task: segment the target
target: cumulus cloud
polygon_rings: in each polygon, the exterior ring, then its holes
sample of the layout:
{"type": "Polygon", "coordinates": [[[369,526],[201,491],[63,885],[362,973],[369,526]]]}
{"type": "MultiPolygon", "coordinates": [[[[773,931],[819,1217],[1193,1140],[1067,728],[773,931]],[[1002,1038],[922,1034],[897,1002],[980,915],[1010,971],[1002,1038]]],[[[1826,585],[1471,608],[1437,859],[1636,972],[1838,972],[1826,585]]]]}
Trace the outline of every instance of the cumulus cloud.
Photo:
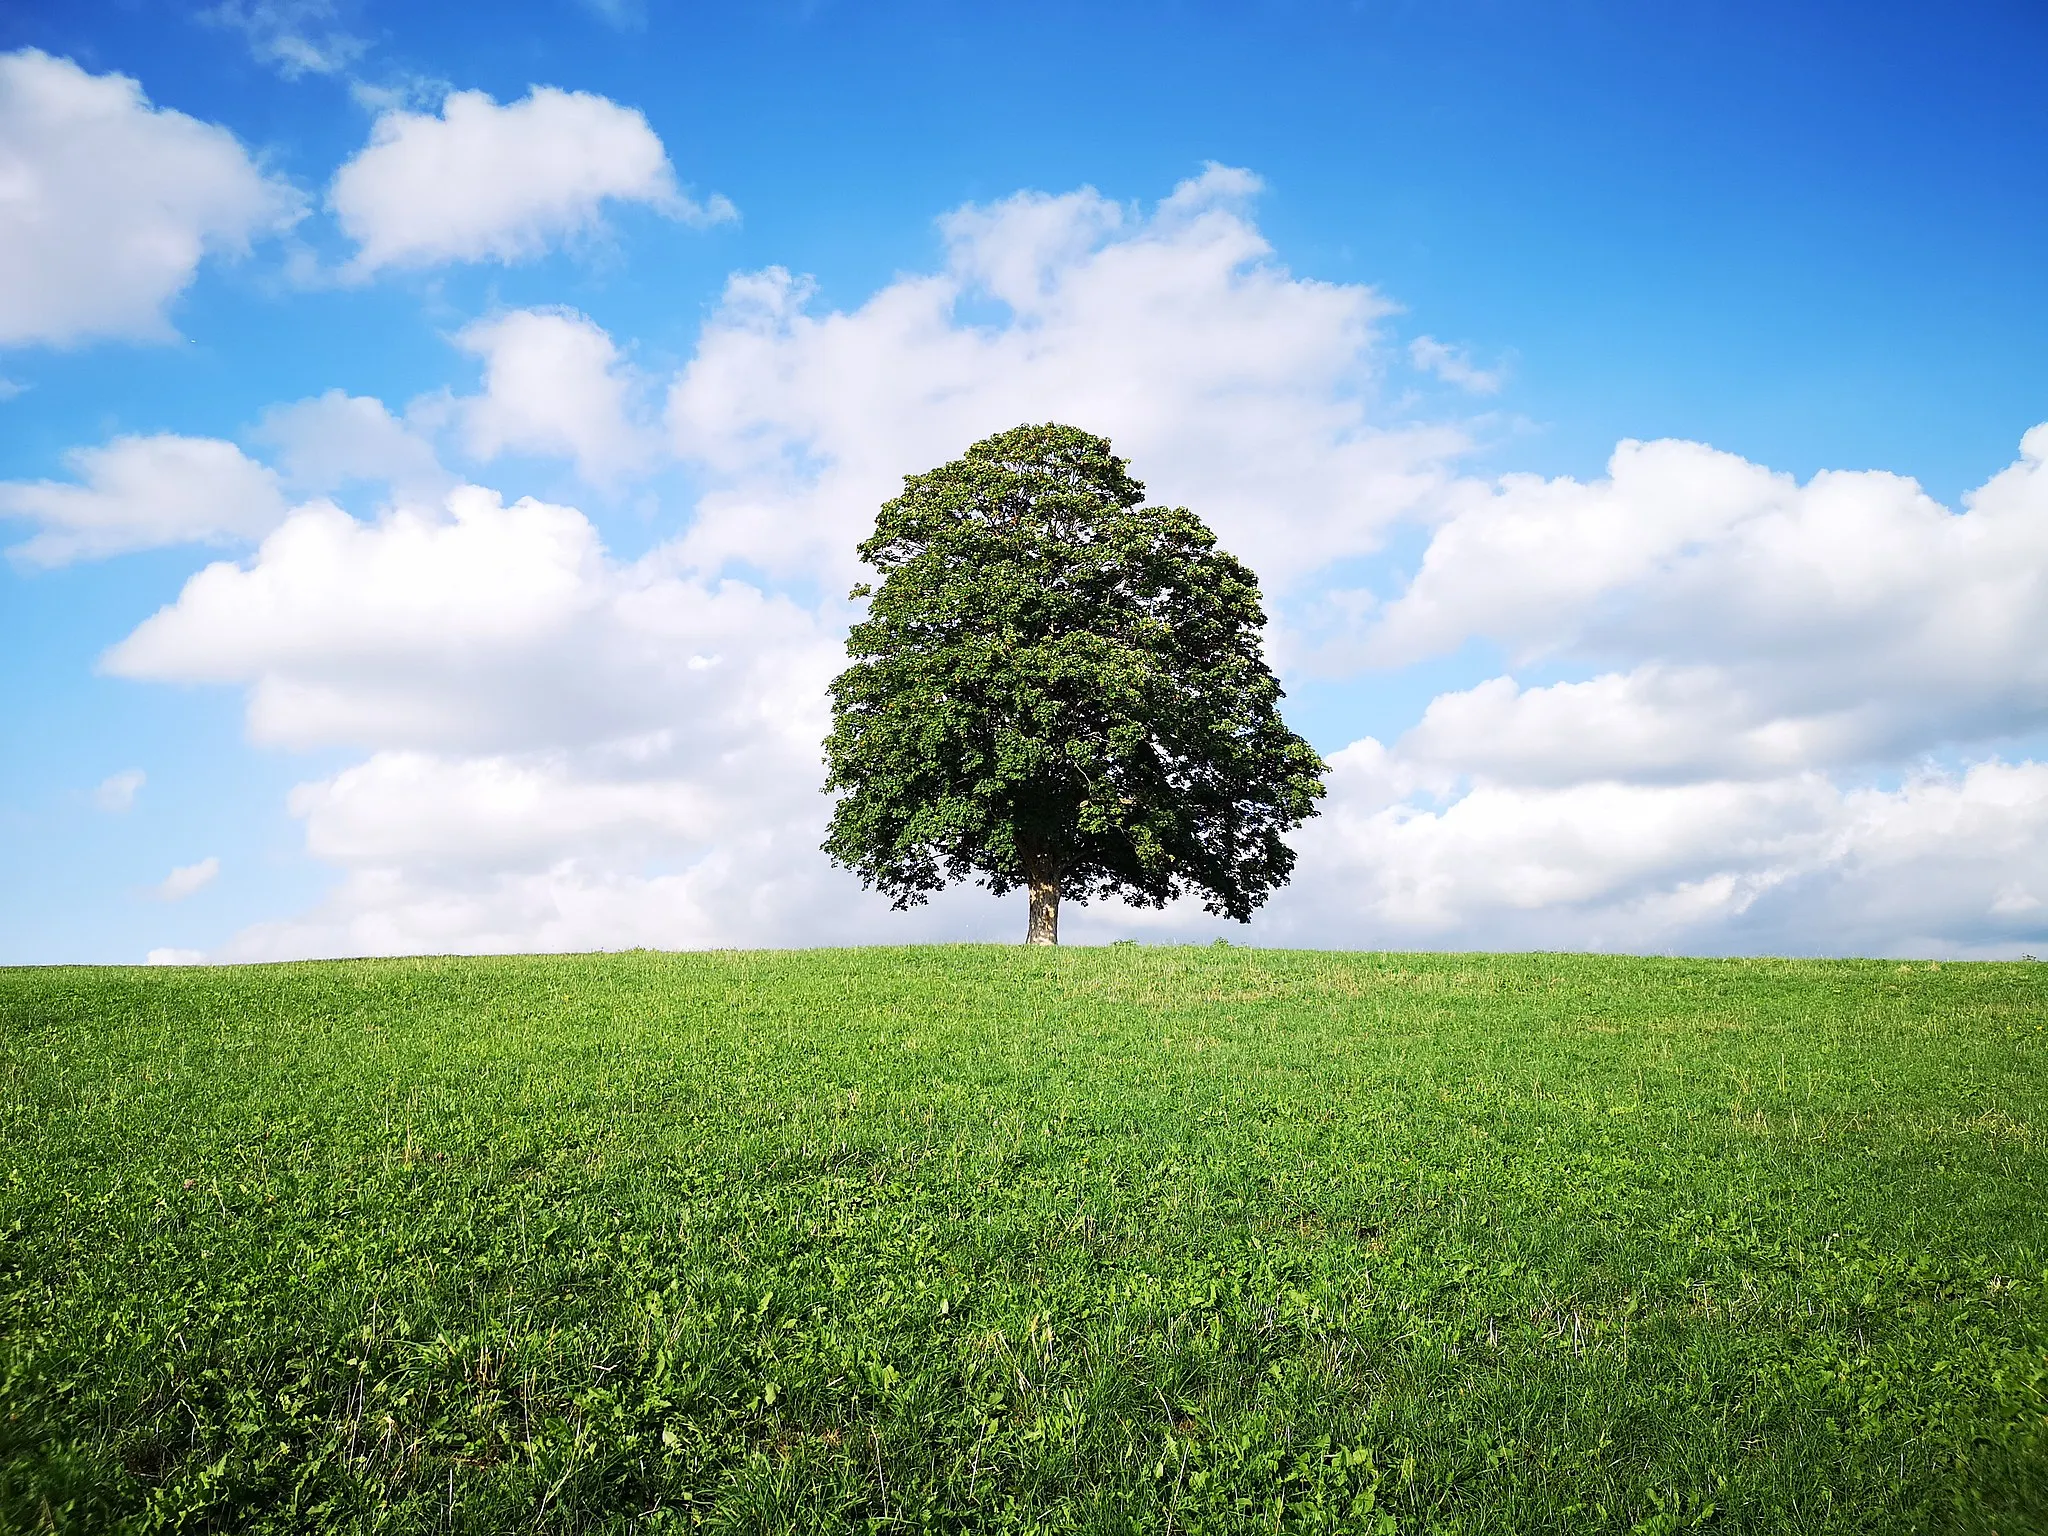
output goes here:
{"type": "Polygon", "coordinates": [[[24,564],[51,566],[135,550],[194,542],[219,544],[259,537],[282,520],[287,507],[275,474],[224,440],[164,435],[120,437],[101,447],[72,450],[66,460],[76,483],[48,481],[0,483],[0,515],[35,520],[42,530],[8,552],[24,564]]]}
{"type": "Polygon", "coordinates": [[[210,856],[191,865],[176,867],[154,890],[154,894],[163,901],[174,902],[188,898],[212,883],[219,874],[221,865],[218,857],[210,856]]]}
{"type": "Polygon", "coordinates": [[[0,56],[0,345],[64,344],[102,336],[165,341],[175,336],[165,308],[190,283],[202,259],[210,253],[243,254],[256,238],[287,228],[301,212],[301,198],[288,184],[263,172],[229,130],[150,103],[137,82],[120,74],[92,75],[70,61],[28,49],[0,56]]]}
{"type": "Polygon", "coordinates": [[[635,759],[616,753],[553,752],[479,757],[392,751],[294,792],[291,809],[306,821],[309,850],[345,872],[340,886],[314,911],[238,935],[223,954],[238,958],[434,950],[580,949],[832,942],[947,931],[926,913],[904,926],[890,922],[879,899],[861,900],[851,879],[827,868],[817,852],[826,809],[816,790],[815,743],[757,744],[745,754],[745,772],[728,773],[683,749],[678,739],[635,759]]]}
{"type": "Polygon", "coordinates": [[[585,316],[567,309],[515,310],[471,324],[458,335],[458,345],[485,362],[482,393],[455,403],[468,451],[486,460],[506,451],[571,457],[585,479],[602,482],[646,462],[658,444],[651,430],[635,420],[633,406],[636,383],[609,335],[585,316]]]}
{"type": "Polygon", "coordinates": [[[367,51],[367,42],[342,24],[339,7],[331,0],[226,0],[197,14],[200,22],[241,32],[255,58],[290,81],[308,74],[331,75],[344,70],[367,51]]]}
{"type": "Polygon", "coordinates": [[[718,195],[700,203],[681,193],[661,142],[640,112],[596,95],[537,85],[525,98],[503,106],[481,91],[451,92],[436,113],[390,108],[377,117],[368,145],[337,171],[328,202],[358,250],[350,269],[359,277],[387,267],[417,267],[455,261],[515,262],[536,257],[560,241],[598,231],[606,202],[639,202],[690,224],[709,225],[737,217],[731,203],[718,195]]]}
{"type": "Polygon", "coordinates": [[[189,948],[169,947],[159,947],[148,950],[145,963],[152,966],[185,966],[205,963],[206,957],[203,951],[189,948]]]}
{"type": "Polygon", "coordinates": [[[1160,502],[1192,505],[1273,585],[1286,586],[1334,560],[1375,548],[1395,521],[1440,496],[1466,436],[1456,425],[1388,423],[1375,405],[1387,358],[1378,323],[1395,307],[1371,288],[1297,278],[1278,263],[1249,213],[1259,182],[1247,172],[1214,165],[1144,214],[1087,190],[1058,196],[1031,193],[957,211],[940,221],[948,256],[942,271],[899,278],[854,311],[815,313],[810,285],[779,268],[735,277],[667,403],[672,446],[712,479],[681,553],[711,569],[730,559],[768,570],[851,573],[851,550],[905,474],[948,460],[976,439],[1025,421],[1068,420],[1108,434],[1160,502]]]}
{"type": "Polygon", "coordinates": [[[1629,672],[1525,688],[1509,675],[1438,695],[1398,744],[1406,760],[1439,773],[1527,785],[1556,786],[1593,778],[1669,783],[1706,774],[1736,778],[1768,777],[1801,767],[1856,759],[1867,742],[1869,720],[1880,701],[1786,718],[1772,712],[1768,700],[1717,667],[1671,667],[1653,663],[1629,672]]]}
{"type": "Polygon", "coordinates": [[[1966,497],[1960,514],[1933,501],[1912,481],[1892,474],[1825,472],[1804,483],[1694,443],[1623,443],[1598,483],[1509,477],[1437,528],[1410,585],[1387,606],[1367,641],[1367,655],[1398,662],[1454,649],[1475,637],[1495,641],[1526,660],[1623,664],[1590,680],[1524,690],[1505,678],[1433,703],[1412,744],[1418,754],[1528,781],[1701,772],[1752,773],[1898,759],[1939,746],[2026,735],[2048,724],[2048,424],[2025,434],[2019,460],[1966,497]]]}
{"type": "Polygon", "coordinates": [[[632,740],[649,742],[685,727],[694,751],[758,731],[799,734],[815,757],[822,684],[836,652],[814,615],[740,582],[700,582],[665,573],[658,561],[626,566],[609,559],[593,525],[578,510],[526,499],[509,506],[483,487],[466,486],[436,509],[399,508],[372,524],[319,502],[300,509],[264,542],[252,564],[217,563],[194,575],[177,599],[107,654],[105,669],[127,677],[242,684],[250,688],[250,731],[257,741],[297,747],[338,744],[493,752],[632,740]]]}
{"type": "Polygon", "coordinates": [[[826,681],[842,661],[832,633],[817,616],[745,583],[679,576],[657,557],[630,565],[612,559],[580,511],[527,500],[512,505],[473,485],[453,492],[442,509],[398,509],[371,523],[317,503],[295,512],[245,566],[219,562],[194,577],[175,601],[108,654],[105,669],[126,677],[243,684],[254,738],[283,746],[367,746],[369,757],[292,795],[312,853],[346,871],[342,886],[318,912],[243,936],[231,955],[729,942],[806,930],[802,912],[828,930],[849,894],[814,854],[827,806],[817,791],[826,681]]]}
{"type": "Polygon", "coordinates": [[[1299,876],[1262,925],[1266,941],[1385,946],[1963,955],[2013,953],[2048,936],[2048,764],[1986,761],[1957,772],[1918,771],[1896,787],[1847,786],[1812,770],[1763,780],[1638,784],[1599,780],[1545,787],[1483,784],[1440,802],[1414,793],[1415,776],[1379,743],[1367,739],[1336,756],[1330,805],[1304,856],[1299,876]]]}
{"type": "MultiPolygon", "coordinates": [[[[2048,427],[1955,512],[1895,475],[1833,472],[1802,482],[1694,443],[1623,443],[1599,480],[1461,476],[1459,425],[1396,420],[1378,389],[1393,353],[1373,289],[1302,280],[1279,266],[1250,216],[1253,177],[1214,167],[1147,211],[1082,193],[1020,196],[948,216],[943,267],[895,280],[858,308],[821,312],[804,282],[779,271],[738,275],[666,399],[666,439],[707,490],[675,541],[634,562],[616,559],[582,511],[464,485],[394,494],[374,520],[316,500],[290,513],[245,563],[214,563],[104,658],[115,675],[242,687],[255,741],[355,755],[291,795],[310,853],[340,873],[321,905],[241,934],[214,957],[1008,936],[1021,918],[971,891],[904,918],[823,861],[819,747],[845,612],[830,600],[807,606],[736,570],[837,577],[898,478],[1016,421],[1063,417],[1110,432],[1160,499],[1196,506],[1287,606],[1340,610],[1360,637],[1351,663],[1393,669],[1455,653],[1506,654],[1513,674],[1463,673],[1402,730],[1337,751],[1326,813],[1300,836],[1301,866],[1249,935],[1273,943],[1999,954],[2048,939],[2048,768],[2023,754],[2043,725],[2048,427]],[[1411,576],[1379,594],[1342,586],[1348,562],[1406,526],[1426,540],[1411,576]]],[[[594,473],[629,460],[634,379],[605,333],[569,311],[513,311],[463,334],[486,368],[482,394],[441,402],[472,452],[559,452],[594,473]]],[[[379,403],[333,394],[265,420],[290,484],[310,494],[366,472],[426,484],[432,453],[379,403]]],[[[1074,936],[1211,937],[1214,918],[1104,907],[1073,915],[1074,936]]]]}
{"type": "Polygon", "coordinates": [[[1911,479],[1882,472],[1822,472],[1806,483],[1700,444],[1680,441],[1623,442],[1610,460],[1607,477],[1594,483],[1511,475],[1465,504],[1435,532],[1412,583],[1387,610],[1375,640],[1380,659],[1402,661],[1454,648],[1475,634],[1497,639],[1524,655],[1607,644],[1653,643],[1691,650],[1735,644],[1771,651],[1818,634],[1854,643],[1889,626],[1892,606],[1904,601],[1916,636],[1929,620],[1930,596],[1959,579],[1990,606],[2002,634],[2029,598],[2042,532],[2048,423],[2024,435],[2019,460],[1965,498],[1961,516],[1931,500],[1911,479]],[[2016,587],[1993,577],[2012,555],[2021,559],[2016,587]]]}
{"type": "Polygon", "coordinates": [[[1621,662],[1593,674],[1529,687],[1505,675],[1441,694],[1391,747],[1367,739],[1338,755],[1328,824],[1313,838],[1302,881],[1276,908],[1275,929],[1335,941],[1953,953],[2007,952],[2048,935],[2048,765],[1983,758],[1938,771],[1929,760],[2036,735],[2048,721],[2048,426],[2026,434],[2019,459],[1949,511],[1900,476],[1826,472],[1805,483],[1693,443],[1623,444],[1599,483],[1509,477],[1492,487],[1462,486],[1409,584],[1383,610],[1367,650],[1400,661],[1487,639],[1550,667],[1621,662]]]}
{"type": "Polygon", "coordinates": [[[348,865],[400,865],[495,868],[554,864],[568,848],[616,862],[712,841],[722,827],[724,805],[707,784],[662,773],[668,753],[658,753],[653,777],[642,776],[648,761],[613,763],[609,775],[587,758],[579,777],[574,753],[454,757],[414,751],[385,751],[327,780],[300,786],[291,796],[291,810],[307,822],[307,848],[317,857],[348,865]]]}
{"type": "Polygon", "coordinates": [[[123,770],[109,776],[94,790],[94,802],[98,809],[111,814],[122,814],[132,809],[136,796],[146,781],[146,773],[139,768],[123,770]]]}

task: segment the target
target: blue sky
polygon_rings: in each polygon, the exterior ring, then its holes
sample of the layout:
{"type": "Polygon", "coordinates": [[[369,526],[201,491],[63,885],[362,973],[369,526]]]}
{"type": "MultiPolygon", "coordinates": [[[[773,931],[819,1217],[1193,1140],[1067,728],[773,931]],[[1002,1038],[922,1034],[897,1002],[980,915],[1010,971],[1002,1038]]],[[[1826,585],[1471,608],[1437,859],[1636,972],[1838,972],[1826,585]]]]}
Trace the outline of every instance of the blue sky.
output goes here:
{"type": "MultiPolygon", "coordinates": [[[[18,545],[52,526],[34,487],[91,479],[74,455],[132,438],[223,442],[283,487],[233,529],[172,509],[153,459],[122,484],[123,549],[0,565],[7,752],[0,766],[0,961],[1007,935],[1021,918],[970,892],[898,918],[823,867],[815,849],[815,684],[845,623],[846,553],[878,488],[1025,412],[1097,412],[1145,479],[1202,512],[1266,574],[1297,721],[1339,766],[1330,816],[1304,833],[1302,878],[1249,932],[1255,942],[2007,953],[2048,942],[2048,837],[2033,585],[2048,568],[2048,493],[2020,439],[2048,416],[2048,102],[2037,87],[2048,22],[2037,6],[1358,6],[542,5],[448,9],[248,2],[212,7],[89,4],[0,13],[0,155],[60,192],[0,207],[0,272],[45,263],[0,337],[2,532],[18,545]],[[62,285],[161,191],[61,157],[72,113],[111,75],[136,83],[124,131],[169,141],[168,113],[213,126],[240,212],[179,214],[213,250],[97,320],[62,285]],[[336,178],[385,132],[447,125],[469,92],[486,138],[536,86],[576,93],[594,144],[544,207],[527,197],[534,151],[495,140],[442,192],[385,156],[375,171],[415,200],[349,219],[336,178]],[[449,600],[475,622],[395,620],[411,556],[457,525],[478,542],[442,554],[586,583],[566,609],[449,600]],[[441,478],[399,485],[381,461],[340,467],[334,421],[299,419],[330,473],[295,474],[273,415],[336,390],[375,401],[441,478]],[[310,555],[262,541],[324,496],[366,536],[310,555]],[[447,510],[458,484],[571,510],[543,531],[447,510]],[[662,635],[728,685],[634,671],[662,635]],[[453,234],[428,227],[493,176],[510,190],[453,234]],[[333,618],[303,631],[262,615],[274,588],[333,618]],[[103,658],[167,604],[179,614],[111,670],[103,658]],[[680,639],[634,607],[637,591],[691,616],[680,639]],[[221,559],[244,577],[194,596],[185,583],[221,559]],[[939,320],[888,317],[948,281],[939,320]],[[1034,262],[1040,301],[1003,288],[1012,261],[1034,262]],[[619,154],[639,146],[668,167],[621,181],[619,154]],[[1703,445],[1609,464],[1619,442],[1703,445]],[[1962,498],[2013,465],[1992,514],[1962,498]],[[759,304],[735,274],[792,274],[759,304]],[[142,771],[126,810],[109,776],[142,771]]],[[[1106,910],[1082,919],[1082,936],[1209,937],[1213,918],[1106,910]]]]}

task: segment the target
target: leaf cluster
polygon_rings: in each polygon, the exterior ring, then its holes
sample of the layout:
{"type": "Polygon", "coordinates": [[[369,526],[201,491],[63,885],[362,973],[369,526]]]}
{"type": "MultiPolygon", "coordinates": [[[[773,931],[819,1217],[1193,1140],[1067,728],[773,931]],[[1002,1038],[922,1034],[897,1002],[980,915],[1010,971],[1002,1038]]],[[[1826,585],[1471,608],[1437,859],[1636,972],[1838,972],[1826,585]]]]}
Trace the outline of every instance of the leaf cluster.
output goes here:
{"type": "Polygon", "coordinates": [[[1294,856],[1282,836],[1314,812],[1325,765],[1277,712],[1282,691],[1262,655],[1263,612],[1257,580],[1190,510],[1145,505],[1145,490],[1105,440],[1066,425],[1022,426],[975,444],[962,458],[907,480],[859,552],[882,576],[848,642],[852,663],[833,683],[827,790],[840,793],[825,850],[906,907],[951,882],[972,877],[1000,895],[1038,875],[1074,899],[1117,895],[1134,905],[1160,906],[1186,892],[1199,893],[1208,910],[1243,921],[1291,872],[1294,856]]]}

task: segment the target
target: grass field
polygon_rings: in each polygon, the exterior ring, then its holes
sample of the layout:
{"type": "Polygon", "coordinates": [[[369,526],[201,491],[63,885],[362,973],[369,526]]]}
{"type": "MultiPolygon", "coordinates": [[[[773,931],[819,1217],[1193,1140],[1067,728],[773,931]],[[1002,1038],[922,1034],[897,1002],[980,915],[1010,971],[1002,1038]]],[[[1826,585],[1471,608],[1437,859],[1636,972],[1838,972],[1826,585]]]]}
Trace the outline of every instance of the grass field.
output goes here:
{"type": "Polygon", "coordinates": [[[1051,952],[985,948],[353,962],[258,969],[0,971],[0,1521],[15,1530],[551,1530],[1835,1532],[2048,1531],[2048,966],[1361,955],[1119,947],[1051,952]]]}

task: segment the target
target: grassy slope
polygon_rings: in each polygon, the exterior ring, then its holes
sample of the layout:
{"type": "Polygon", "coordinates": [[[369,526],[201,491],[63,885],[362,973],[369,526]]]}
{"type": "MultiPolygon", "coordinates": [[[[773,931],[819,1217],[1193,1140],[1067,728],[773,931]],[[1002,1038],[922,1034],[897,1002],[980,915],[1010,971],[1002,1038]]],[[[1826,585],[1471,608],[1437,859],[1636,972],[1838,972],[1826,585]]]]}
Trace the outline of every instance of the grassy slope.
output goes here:
{"type": "Polygon", "coordinates": [[[366,962],[235,970],[0,971],[0,1525],[199,1529],[816,1528],[1559,1531],[2048,1530],[2047,966],[1354,955],[1122,948],[1051,953],[988,949],[366,962]]]}

